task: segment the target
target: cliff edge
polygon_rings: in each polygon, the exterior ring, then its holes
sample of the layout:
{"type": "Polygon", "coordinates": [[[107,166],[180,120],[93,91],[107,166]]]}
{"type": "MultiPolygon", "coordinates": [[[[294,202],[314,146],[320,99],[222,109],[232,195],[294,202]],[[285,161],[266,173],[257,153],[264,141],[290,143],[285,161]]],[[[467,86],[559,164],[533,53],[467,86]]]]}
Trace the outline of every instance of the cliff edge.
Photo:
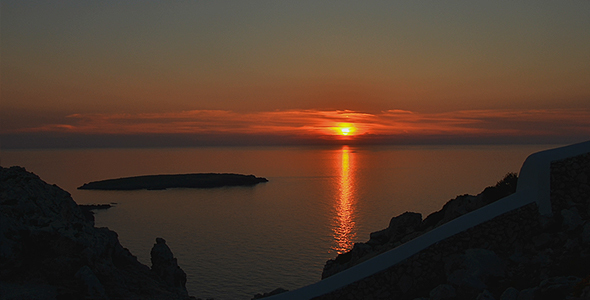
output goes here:
{"type": "Polygon", "coordinates": [[[84,213],[67,192],[55,185],[50,185],[41,180],[38,176],[20,167],[0,168],[0,294],[3,299],[191,299],[185,287],[186,275],[179,267],[164,239],[158,238],[152,250],[152,268],[142,264],[129,251],[120,244],[116,233],[106,228],[95,228],[92,216],[84,213]]]}

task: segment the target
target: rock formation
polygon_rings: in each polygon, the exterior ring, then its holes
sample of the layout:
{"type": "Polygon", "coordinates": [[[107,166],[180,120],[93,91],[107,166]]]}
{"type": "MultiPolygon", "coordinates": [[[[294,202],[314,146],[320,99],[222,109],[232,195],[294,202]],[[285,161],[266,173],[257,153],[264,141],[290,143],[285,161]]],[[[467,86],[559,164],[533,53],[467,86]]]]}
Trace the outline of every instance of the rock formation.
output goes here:
{"type": "Polygon", "coordinates": [[[370,234],[370,240],[365,243],[356,243],[351,251],[339,255],[335,259],[327,261],[322,274],[322,279],[332,275],[384,252],[394,248],[429,231],[462,215],[475,210],[509,195],[516,191],[517,175],[513,173],[509,173],[500,181],[494,186],[487,187],[486,189],[476,196],[466,194],[455,198],[446,203],[441,210],[433,213],[423,220],[421,214],[412,212],[406,212],[398,216],[392,218],[387,228],[370,234]]]}
{"type": "MultiPolygon", "coordinates": [[[[171,283],[158,267],[153,270],[142,264],[125,248],[120,244],[116,233],[106,228],[95,228],[93,219],[84,214],[68,193],[55,185],[50,185],[44,182],[37,176],[20,167],[0,168],[0,291],[3,299],[189,299],[185,287],[186,277],[182,278],[180,268],[174,263],[163,269],[173,269],[173,279],[171,283]]],[[[169,248],[164,244],[167,250],[166,255],[172,257],[169,248]]]]}
{"type": "Polygon", "coordinates": [[[174,258],[173,254],[163,238],[157,238],[156,241],[151,251],[151,259],[152,265],[151,269],[169,286],[173,287],[180,293],[186,295],[186,289],[185,287],[187,279],[186,273],[178,266],[176,258],[174,258]]]}

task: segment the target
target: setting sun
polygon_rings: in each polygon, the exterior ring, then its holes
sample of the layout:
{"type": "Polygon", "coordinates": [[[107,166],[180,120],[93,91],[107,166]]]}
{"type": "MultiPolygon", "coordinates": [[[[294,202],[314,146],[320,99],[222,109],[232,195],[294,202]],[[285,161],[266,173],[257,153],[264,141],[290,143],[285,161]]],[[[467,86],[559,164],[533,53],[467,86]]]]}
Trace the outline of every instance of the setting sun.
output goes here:
{"type": "Polygon", "coordinates": [[[338,129],[340,134],[346,136],[352,135],[356,130],[356,129],[353,124],[347,123],[342,123],[341,125],[340,123],[338,129]]]}

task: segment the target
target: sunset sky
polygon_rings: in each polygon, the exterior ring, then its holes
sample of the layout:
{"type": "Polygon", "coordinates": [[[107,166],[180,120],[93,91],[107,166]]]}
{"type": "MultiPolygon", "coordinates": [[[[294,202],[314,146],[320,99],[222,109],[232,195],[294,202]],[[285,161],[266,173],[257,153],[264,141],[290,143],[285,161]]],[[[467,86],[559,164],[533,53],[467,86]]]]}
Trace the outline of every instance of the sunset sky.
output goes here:
{"type": "Polygon", "coordinates": [[[1,147],[170,146],[243,144],[406,143],[463,143],[576,142],[590,139],[590,1],[218,1],[22,1],[1,0],[1,147]]]}

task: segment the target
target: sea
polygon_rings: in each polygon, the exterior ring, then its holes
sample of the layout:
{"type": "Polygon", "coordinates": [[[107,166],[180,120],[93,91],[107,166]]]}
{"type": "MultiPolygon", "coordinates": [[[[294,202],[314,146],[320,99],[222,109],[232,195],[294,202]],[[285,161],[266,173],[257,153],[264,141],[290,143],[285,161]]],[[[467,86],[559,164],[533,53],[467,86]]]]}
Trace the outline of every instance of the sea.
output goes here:
{"type": "Polygon", "coordinates": [[[535,152],[561,146],[555,145],[415,145],[409,146],[257,147],[202,147],[196,148],[3,150],[0,154],[2,167],[19,165],[38,175],[47,183],[56,184],[70,193],[78,204],[113,204],[112,209],[95,211],[96,227],[107,227],[117,232],[122,245],[130,250],[143,264],[150,265],[150,251],[157,237],[164,238],[188,277],[187,288],[190,294],[198,298],[214,298],[218,300],[250,299],[257,293],[269,292],[279,287],[291,290],[319,281],[326,261],[351,248],[356,242],[367,242],[370,233],[387,227],[391,218],[407,211],[420,212],[424,217],[440,208],[449,200],[464,194],[476,194],[500,180],[509,172],[518,172],[526,157],[535,152]],[[248,173],[267,178],[268,182],[248,187],[227,187],[208,189],[183,189],[120,191],[77,190],[80,185],[91,181],[141,175],[197,173],[248,173]]]}

